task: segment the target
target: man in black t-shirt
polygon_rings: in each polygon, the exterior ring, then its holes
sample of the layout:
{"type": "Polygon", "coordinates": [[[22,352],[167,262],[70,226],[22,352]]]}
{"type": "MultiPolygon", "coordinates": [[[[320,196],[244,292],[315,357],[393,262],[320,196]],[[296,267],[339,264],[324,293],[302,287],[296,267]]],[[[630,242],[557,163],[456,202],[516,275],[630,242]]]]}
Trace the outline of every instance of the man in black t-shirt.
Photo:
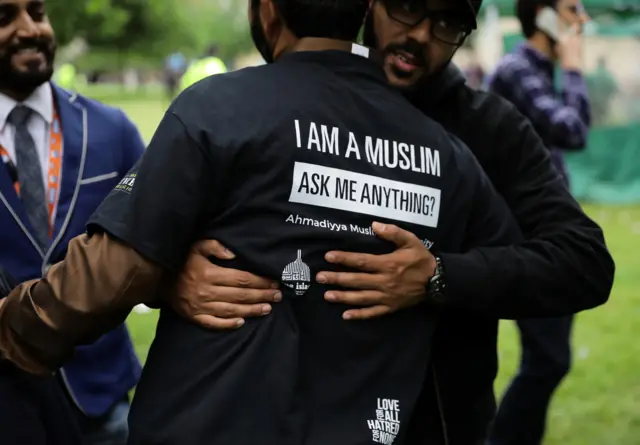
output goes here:
{"type": "Polygon", "coordinates": [[[152,301],[174,282],[195,239],[217,238],[238,255],[232,266],[280,281],[284,299],[270,317],[250,321],[243,330],[210,333],[184,321],[170,310],[163,310],[130,416],[130,444],[261,444],[350,445],[376,443],[407,444],[406,427],[423,385],[438,310],[424,305],[375,320],[347,324],[342,318],[344,307],[327,303],[323,295],[332,288],[315,281],[316,272],[330,268],[323,257],[327,250],[347,250],[378,254],[392,251],[395,246],[373,235],[372,224],[378,230],[394,223],[414,234],[399,241],[408,245],[425,243],[450,252],[461,252],[475,245],[491,245],[515,235],[511,218],[468,149],[417,110],[387,84],[382,68],[372,60],[367,48],[353,44],[365,14],[367,1],[254,1],[252,5],[252,34],[265,59],[276,63],[206,79],[184,92],[168,110],[141,162],[123,179],[90,220],[88,234],[71,242],[66,260],[51,268],[44,279],[19,286],[0,309],[0,347],[8,358],[30,372],[43,372],[57,365],[78,342],[88,341],[109,327],[122,321],[135,304],[152,301]]]}
{"type": "MultiPolygon", "coordinates": [[[[552,317],[575,313],[605,303],[612,286],[615,268],[601,229],[580,208],[551,164],[548,151],[530,124],[509,102],[489,93],[469,89],[462,74],[450,60],[462,41],[451,40],[451,30],[472,30],[481,0],[374,0],[365,27],[365,44],[384,51],[389,82],[402,89],[418,108],[465,142],[470,147],[519,223],[525,236],[511,239],[507,246],[476,246],[463,254],[432,250],[442,261],[446,291],[440,304],[445,310],[433,345],[432,364],[423,398],[426,403],[424,412],[416,414],[413,424],[432,433],[428,444],[474,445],[483,443],[496,406],[493,388],[498,366],[497,350],[498,318],[552,317]],[[420,66],[412,67],[395,57],[402,52],[412,54],[420,66]]],[[[225,263],[211,264],[206,258],[232,259],[235,255],[216,240],[207,240],[195,244],[178,288],[169,303],[191,321],[209,329],[233,329],[244,325],[245,319],[268,314],[280,297],[269,279],[231,268],[225,263]]],[[[436,264],[424,267],[424,246],[399,245],[393,253],[372,256],[355,252],[328,252],[326,258],[333,263],[354,267],[347,273],[331,273],[331,281],[346,289],[325,294],[328,301],[345,305],[344,317],[353,323],[411,307],[418,302],[432,298],[424,291],[436,264]]],[[[397,227],[376,234],[392,242],[406,237],[407,233],[397,227]]]]}

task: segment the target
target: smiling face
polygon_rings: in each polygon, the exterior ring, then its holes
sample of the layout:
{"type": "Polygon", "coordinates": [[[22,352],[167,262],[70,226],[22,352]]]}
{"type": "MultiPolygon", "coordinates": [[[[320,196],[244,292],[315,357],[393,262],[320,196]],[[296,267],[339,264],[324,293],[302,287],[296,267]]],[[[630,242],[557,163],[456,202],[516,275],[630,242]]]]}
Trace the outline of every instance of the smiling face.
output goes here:
{"type": "Polygon", "coordinates": [[[53,73],[53,63],[56,49],[54,33],[45,11],[45,0],[0,0],[0,90],[17,95],[28,94],[40,85],[50,80],[53,73]]]}
{"type": "Polygon", "coordinates": [[[378,48],[385,56],[384,66],[389,82],[397,88],[408,90],[415,88],[421,81],[446,66],[464,40],[473,28],[473,19],[465,2],[454,0],[376,0],[373,4],[365,25],[365,44],[378,48]]]}

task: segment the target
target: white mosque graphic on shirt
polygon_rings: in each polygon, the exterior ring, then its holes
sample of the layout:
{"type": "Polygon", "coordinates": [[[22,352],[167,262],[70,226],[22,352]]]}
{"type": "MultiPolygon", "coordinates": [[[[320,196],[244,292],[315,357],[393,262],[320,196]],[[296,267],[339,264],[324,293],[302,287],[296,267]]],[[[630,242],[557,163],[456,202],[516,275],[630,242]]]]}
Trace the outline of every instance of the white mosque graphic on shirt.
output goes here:
{"type": "Polygon", "coordinates": [[[293,262],[288,264],[284,269],[282,275],[282,282],[288,287],[294,290],[296,295],[301,296],[309,289],[311,280],[311,271],[307,264],[302,261],[302,250],[297,250],[297,259],[293,262]]]}

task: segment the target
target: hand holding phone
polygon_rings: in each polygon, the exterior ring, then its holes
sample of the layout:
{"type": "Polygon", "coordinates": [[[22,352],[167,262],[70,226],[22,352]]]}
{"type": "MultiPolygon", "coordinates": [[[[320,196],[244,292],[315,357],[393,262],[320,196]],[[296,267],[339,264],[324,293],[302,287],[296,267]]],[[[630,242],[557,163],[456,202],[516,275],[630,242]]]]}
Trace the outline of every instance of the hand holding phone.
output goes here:
{"type": "Polygon", "coordinates": [[[553,8],[545,7],[538,14],[536,18],[536,26],[556,43],[556,50],[558,53],[560,63],[565,70],[580,70],[582,66],[582,37],[581,26],[578,24],[568,27],[563,24],[557,13],[553,8]]]}
{"type": "Polygon", "coordinates": [[[558,42],[556,48],[561,66],[565,70],[581,71],[582,67],[583,50],[582,37],[578,24],[574,26],[573,32],[565,33],[558,42]]]}

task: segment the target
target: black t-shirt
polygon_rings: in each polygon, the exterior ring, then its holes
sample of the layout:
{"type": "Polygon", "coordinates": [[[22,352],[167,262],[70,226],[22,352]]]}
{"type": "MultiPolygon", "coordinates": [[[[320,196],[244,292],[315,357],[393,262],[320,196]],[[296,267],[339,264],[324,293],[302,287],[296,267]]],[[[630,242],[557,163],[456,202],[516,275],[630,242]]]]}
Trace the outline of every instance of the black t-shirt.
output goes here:
{"type": "Polygon", "coordinates": [[[342,321],[343,306],[326,303],[323,296],[328,287],[315,282],[317,272],[333,268],[322,257],[333,249],[381,254],[393,251],[395,247],[371,234],[372,221],[394,223],[412,232],[433,249],[456,253],[500,235],[510,217],[469,151],[387,85],[383,72],[372,61],[346,52],[328,51],[289,54],[274,64],[207,78],[184,92],[169,109],[141,161],[106,199],[89,223],[89,232],[105,231],[133,246],[140,254],[177,273],[182,269],[190,244],[202,238],[215,238],[231,249],[238,258],[224,264],[281,281],[284,297],[269,316],[251,320],[242,328],[231,332],[211,332],[190,324],[168,309],[163,310],[130,416],[130,444],[317,445],[403,444],[407,423],[425,379],[431,341],[438,313],[422,305],[375,320],[352,322],[342,321]]]}

